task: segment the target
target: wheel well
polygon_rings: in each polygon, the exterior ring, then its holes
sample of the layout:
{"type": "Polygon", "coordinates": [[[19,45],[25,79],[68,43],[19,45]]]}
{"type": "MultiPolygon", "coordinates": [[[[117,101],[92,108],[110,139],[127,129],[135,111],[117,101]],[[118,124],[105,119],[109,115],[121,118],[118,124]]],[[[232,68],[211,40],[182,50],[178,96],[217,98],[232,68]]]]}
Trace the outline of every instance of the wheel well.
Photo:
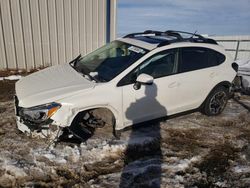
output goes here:
{"type": "Polygon", "coordinates": [[[95,118],[103,120],[106,124],[113,126],[115,123],[115,117],[113,113],[110,109],[103,107],[99,107],[101,108],[95,108],[82,111],[78,112],[74,118],[71,124],[72,126],[73,122],[74,124],[76,120],[80,120],[80,118],[83,118],[86,114],[87,113],[92,114],[95,118]]]}
{"type": "Polygon", "coordinates": [[[97,108],[89,110],[93,115],[94,116],[97,118],[101,119],[107,124],[111,126],[113,126],[115,118],[114,113],[113,115],[112,111],[107,108],[97,108]]]}
{"type": "Polygon", "coordinates": [[[110,109],[100,107],[102,108],[95,108],[81,111],[76,114],[67,130],[68,130],[72,133],[77,137],[83,140],[85,140],[89,138],[94,134],[97,132],[95,131],[100,132],[104,131],[105,133],[112,134],[115,136],[117,136],[115,129],[115,123],[116,125],[115,117],[113,113],[110,109]]]}
{"type": "Polygon", "coordinates": [[[217,85],[213,87],[213,88],[209,93],[206,98],[216,89],[219,87],[221,87],[221,86],[227,89],[231,89],[229,88],[233,85],[228,81],[224,81],[217,84],[217,85]]]}
{"type": "Polygon", "coordinates": [[[230,88],[232,84],[228,81],[224,81],[222,82],[221,82],[214,87],[213,90],[218,87],[221,86],[222,86],[228,89],[230,88]]]}
{"type": "Polygon", "coordinates": [[[224,87],[229,90],[231,86],[231,83],[228,81],[223,81],[219,83],[213,87],[213,88],[206,97],[205,99],[199,108],[200,109],[202,109],[207,99],[213,91],[219,87],[222,87],[220,86],[224,87]]]}

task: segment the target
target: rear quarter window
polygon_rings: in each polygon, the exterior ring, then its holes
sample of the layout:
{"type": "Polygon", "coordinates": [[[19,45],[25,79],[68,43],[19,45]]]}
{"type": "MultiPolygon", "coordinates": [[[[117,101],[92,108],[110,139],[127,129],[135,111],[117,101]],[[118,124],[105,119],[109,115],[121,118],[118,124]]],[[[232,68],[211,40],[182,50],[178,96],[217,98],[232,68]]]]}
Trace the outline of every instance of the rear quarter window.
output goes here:
{"type": "Polygon", "coordinates": [[[198,47],[183,47],[185,48],[181,48],[180,63],[179,68],[179,72],[185,72],[202,69],[211,67],[216,66],[224,62],[225,60],[225,56],[222,54],[214,50],[208,48],[198,47]]]}
{"type": "Polygon", "coordinates": [[[225,60],[225,55],[221,54],[221,53],[211,49],[208,49],[208,63],[212,65],[210,66],[214,66],[222,64],[225,60]]]}
{"type": "Polygon", "coordinates": [[[223,61],[224,63],[226,58],[225,55],[222,54],[218,52],[216,52],[217,60],[218,65],[223,63],[223,61]]]}

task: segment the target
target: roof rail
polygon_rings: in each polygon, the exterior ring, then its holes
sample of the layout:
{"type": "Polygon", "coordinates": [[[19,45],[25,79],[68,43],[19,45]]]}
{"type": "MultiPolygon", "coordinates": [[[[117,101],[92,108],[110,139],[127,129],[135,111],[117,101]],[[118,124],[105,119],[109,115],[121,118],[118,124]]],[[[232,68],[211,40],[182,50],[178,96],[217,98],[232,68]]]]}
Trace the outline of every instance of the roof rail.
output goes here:
{"type": "Polygon", "coordinates": [[[169,31],[171,30],[164,32],[160,31],[148,30],[143,31],[145,32],[132,33],[125,36],[122,38],[132,38],[138,36],[148,36],[146,35],[151,36],[151,35],[158,36],[172,36],[180,40],[181,39],[183,39],[181,35],[178,33],[173,31],[169,31]]]}
{"type": "Polygon", "coordinates": [[[185,38],[182,40],[175,40],[169,41],[167,40],[162,42],[157,45],[157,47],[159,47],[167,45],[174,43],[181,42],[186,42],[201,43],[205,43],[218,45],[218,43],[214,40],[209,38],[199,39],[185,38]]]}
{"type": "Polygon", "coordinates": [[[206,38],[201,35],[194,33],[193,33],[182,31],[168,30],[164,32],[161,31],[147,30],[143,32],[133,33],[129,34],[123,37],[124,38],[133,38],[141,36],[147,36],[149,37],[153,35],[154,36],[159,36],[174,37],[177,39],[168,40],[161,42],[158,45],[158,47],[168,45],[172,43],[181,42],[192,42],[203,43],[216,44],[218,43],[214,40],[209,38],[206,38]],[[187,38],[182,38],[184,37],[180,34],[187,34],[192,36],[187,38]]]}
{"type": "Polygon", "coordinates": [[[182,31],[170,30],[164,31],[167,33],[173,33],[182,34],[186,34],[191,35],[191,37],[192,39],[194,35],[195,36],[199,38],[205,38],[203,36],[195,33],[193,33],[182,31]]]}
{"type": "Polygon", "coordinates": [[[155,36],[159,36],[164,32],[159,31],[149,30],[145,30],[144,32],[132,33],[129,34],[123,37],[124,38],[132,38],[136,36],[145,36],[149,35],[150,37],[153,33],[155,36]]]}

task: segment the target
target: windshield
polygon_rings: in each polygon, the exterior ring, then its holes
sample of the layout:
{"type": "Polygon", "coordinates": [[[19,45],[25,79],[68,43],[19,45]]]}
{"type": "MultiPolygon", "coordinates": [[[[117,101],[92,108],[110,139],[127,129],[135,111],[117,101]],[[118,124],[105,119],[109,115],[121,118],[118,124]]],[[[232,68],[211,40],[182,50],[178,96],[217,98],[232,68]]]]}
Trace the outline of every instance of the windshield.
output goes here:
{"type": "Polygon", "coordinates": [[[81,58],[75,62],[74,68],[79,72],[83,74],[88,76],[96,81],[101,82],[106,82],[111,80],[136,61],[147,53],[148,51],[139,47],[134,46],[120,41],[114,41],[110,43],[81,58]]]}

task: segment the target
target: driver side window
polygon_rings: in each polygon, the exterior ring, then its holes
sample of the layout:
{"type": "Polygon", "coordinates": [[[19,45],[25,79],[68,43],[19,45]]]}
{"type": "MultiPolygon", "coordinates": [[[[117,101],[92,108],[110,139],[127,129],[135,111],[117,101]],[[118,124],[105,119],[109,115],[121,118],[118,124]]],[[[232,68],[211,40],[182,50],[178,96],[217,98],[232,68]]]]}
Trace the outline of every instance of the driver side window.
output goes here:
{"type": "Polygon", "coordinates": [[[136,80],[137,76],[143,73],[150,75],[155,79],[177,73],[178,67],[178,49],[170,49],[172,50],[168,50],[160,52],[152,56],[145,61],[127,75],[118,83],[118,86],[126,85],[134,83],[136,80]]]}
{"type": "Polygon", "coordinates": [[[138,75],[144,73],[152,76],[154,79],[166,76],[173,74],[177,72],[177,60],[178,56],[177,49],[172,49],[174,50],[169,50],[161,52],[155,55],[154,55],[143,63],[139,68],[137,76],[138,75]]]}

